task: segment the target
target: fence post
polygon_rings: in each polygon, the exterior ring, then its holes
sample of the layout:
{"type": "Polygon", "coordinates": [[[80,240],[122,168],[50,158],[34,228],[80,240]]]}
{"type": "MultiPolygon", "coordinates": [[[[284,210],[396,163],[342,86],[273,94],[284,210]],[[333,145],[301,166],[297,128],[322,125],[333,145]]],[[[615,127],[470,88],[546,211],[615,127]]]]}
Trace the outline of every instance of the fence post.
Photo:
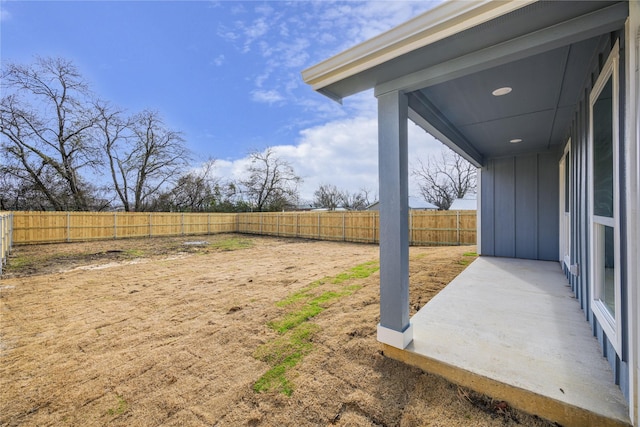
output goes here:
{"type": "Polygon", "coordinates": [[[408,223],[409,237],[409,245],[412,246],[414,238],[413,240],[414,235],[413,230],[413,221],[414,211],[410,209],[409,212],[408,218],[409,224],[408,223]]]}
{"type": "Polygon", "coordinates": [[[5,255],[8,251],[7,246],[7,242],[5,226],[5,216],[2,214],[0,214],[0,276],[2,273],[3,268],[6,259],[5,255]]]}
{"type": "Polygon", "coordinates": [[[181,235],[184,235],[185,233],[184,215],[184,212],[182,212],[181,215],[181,235]]]}
{"type": "Polygon", "coordinates": [[[207,235],[209,235],[211,234],[210,229],[210,223],[211,213],[207,213],[207,235]]]}
{"type": "Polygon", "coordinates": [[[280,219],[280,215],[279,213],[276,217],[276,236],[279,236],[280,234],[279,229],[280,219]]]}
{"type": "Polygon", "coordinates": [[[152,237],[152,214],[150,211],[149,216],[149,237],[152,237]]]}
{"type": "Polygon", "coordinates": [[[114,219],[113,236],[114,240],[117,239],[117,212],[114,212],[113,217],[114,215],[114,219]]]}
{"type": "Polygon", "coordinates": [[[71,241],[70,230],[70,214],[68,211],[66,214],[66,219],[67,225],[66,223],[67,238],[67,242],[69,242],[71,241]]]}
{"type": "Polygon", "coordinates": [[[342,220],[342,227],[343,241],[346,241],[346,235],[345,218],[345,214],[343,211],[342,220]]]}
{"type": "Polygon", "coordinates": [[[320,240],[321,238],[321,222],[320,213],[318,213],[317,219],[318,237],[320,240]]]}
{"type": "Polygon", "coordinates": [[[6,264],[11,245],[10,242],[11,237],[9,234],[9,222],[12,221],[12,214],[4,214],[0,213],[0,277],[3,270],[4,265],[6,264]]]}
{"type": "Polygon", "coordinates": [[[9,250],[11,250],[13,245],[13,230],[14,226],[13,225],[14,214],[13,211],[10,215],[9,230],[9,250]]]}
{"type": "Polygon", "coordinates": [[[375,231],[376,227],[375,212],[371,212],[370,217],[371,215],[371,230],[372,232],[371,237],[372,235],[371,242],[374,243],[375,243],[375,231]]]}
{"type": "Polygon", "coordinates": [[[456,211],[456,221],[457,227],[456,225],[457,231],[457,243],[458,247],[461,243],[460,240],[460,211],[456,211]]]}

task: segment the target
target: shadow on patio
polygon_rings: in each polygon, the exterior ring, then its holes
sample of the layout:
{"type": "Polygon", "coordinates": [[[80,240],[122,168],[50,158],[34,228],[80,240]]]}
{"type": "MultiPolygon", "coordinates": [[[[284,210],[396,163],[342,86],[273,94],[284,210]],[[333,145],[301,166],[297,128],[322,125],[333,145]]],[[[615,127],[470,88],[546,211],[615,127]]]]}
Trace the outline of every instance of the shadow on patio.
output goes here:
{"type": "Polygon", "coordinates": [[[402,350],[383,344],[385,355],[442,376],[453,382],[507,402],[513,406],[567,426],[609,426],[630,425],[627,404],[620,390],[613,382],[613,375],[563,274],[558,263],[507,258],[480,257],[475,261],[413,317],[414,340],[406,349],[402,350]]]}

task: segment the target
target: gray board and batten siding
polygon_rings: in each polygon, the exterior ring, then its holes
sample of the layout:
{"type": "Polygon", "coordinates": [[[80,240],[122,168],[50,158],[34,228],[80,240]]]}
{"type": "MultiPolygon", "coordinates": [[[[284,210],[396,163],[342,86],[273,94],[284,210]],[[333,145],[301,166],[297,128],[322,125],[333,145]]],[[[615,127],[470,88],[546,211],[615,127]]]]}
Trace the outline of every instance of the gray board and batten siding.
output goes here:
{"type": "MultiPolygon", "coordinates": [[[[480,251],[481,255],[557,261],[559,257],[559,164],[564,147],[558,145],[541,152],[487,159],[481,170],[481,214],[480,251]]],[[[598,342],[614,373],[614,380],[620,387],[625,397],[629,398],[627,342],[623,342],[622,355],[618,355],[590,308],[589,237],[591,232],[589,224],[589,188],[588,181],[592,167],[589,163],[589,125],[590,93],[599,73],[615,42],[619,39],[620,63],[624,64],[624,30],[600,37],[597,52],[586,70],[582,95],[566,138],[571,140],[569,163],[571,187],[570,195],[571,229],[571,241],[570,264],[578,266],[577,275],[572,274],[565,265],[565,273],[598,342]]],[[[619,66],[619,145],[620,194],[624,194],[624,100],[625,89],[624,66],[619,66]]],[[[626,224],[624,197],[620,197],[621,259],[626,259],[626,224]]],[[[622,268],[622,297],[624,302],[627,287],[626,278],[622,268]]],[[[627,325],[626,304],[621,313],[623,325],[627,325]]],[[[623,330],[623,338],[628,333],[623,330]]]]}
{"type": "Polygon", "coordinates": [[[559,195],[558,184],[558,158],[556,148],[546,152],[489,159],[481,170],[481,218],[493,218],[493,221],[481,221],[481,246],[480,251],[482,255],[556,261],[558,257],[558,199],[559,195]]]}
{"type": "MultiPolygon", "coordinates": [[[[619,41],[620,65],[618,79],[619,89],[618,93],[619,129],[620,134],[618,140],[619,147],[618,167],[620,171],[619,184],[619,194],[625,194],[624,182],[625,160],[624,156],[625,102],[625,66],[624,68],[625,35],[623,29],[601,37],[598,50],[588,68],[584,90],[570,130],[571,143],[569,161],[571,188],[570,200],[571,223],[571,239],[570,264],[578,266],[577,274],[573,274],[563,265],[572,289],[602,349],[603,356],[607,359],[614,373],[614,379],[627,399],[629,399],[628,344],[624,338],[622,344],[622,354],[617,354],[610,340],[606,336],[598,320],[594,315],[591,309],[589,258],[590,250],[589,241],[591,230],[589,219],[589,207],[592,202],[589,195],[589,180],[592,174],[593,167],[589,158],[590,94],[603,66],[615,43],[619,41]]],[[[620,209],[620,260],[628,258],[625,239],[627,226],[626,222],[624,197],[619,197],[620,209]]],[[[625,303],[621,308],[622,337],[627,336],[628,317],[625,303]]],[[[621,272],[621,283],[622,301],[626,300],[626,291],[628,287],[625,268],[621,272]]]]}

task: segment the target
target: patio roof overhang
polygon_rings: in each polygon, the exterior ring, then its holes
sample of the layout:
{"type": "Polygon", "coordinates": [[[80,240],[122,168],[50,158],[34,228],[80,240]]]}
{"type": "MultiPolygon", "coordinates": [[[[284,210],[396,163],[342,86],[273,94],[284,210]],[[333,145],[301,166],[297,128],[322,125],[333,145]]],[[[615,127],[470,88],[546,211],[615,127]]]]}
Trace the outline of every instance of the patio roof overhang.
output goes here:
{"type": "Polygon", "coordinates": [[[588,66],[605,35],[622,27],[628,14],[628,3],[621,1],[574,1],[542,2],[522,1],[482,2],[447,2],[392,30],[303,71],[303,79],[319,92],[337,101],[363,90],[374,88],[377,96],[396,91],[407,94],[410,119],[477,166],[482,166],[487,158],[548,150],[565,142],[583,83],[591,76],[588,66]],[[507,86],[513,90],[507,96],[493,96],[492,91],[507,86]],[[521,143],[509,143],[519,139],[521,143]]]}

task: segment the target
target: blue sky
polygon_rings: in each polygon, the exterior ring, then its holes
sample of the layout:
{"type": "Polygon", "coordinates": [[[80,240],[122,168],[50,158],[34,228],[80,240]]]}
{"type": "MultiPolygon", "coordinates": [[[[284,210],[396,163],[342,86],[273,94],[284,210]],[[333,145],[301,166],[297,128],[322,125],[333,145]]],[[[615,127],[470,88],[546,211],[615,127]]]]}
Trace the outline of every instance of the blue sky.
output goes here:
{"type": "MultiPolygon", "coordinates": [[[[377,147],[376,102],[371,92],[355,95],[340,105],[312,91],[300,78],[301,70],[424,12],[438,2],[369,1],[59,1],[4,1],[0,3],[1,61],[31,63],[35,56],[60,56],[72,60],[100,97],[132,113],[145,109],[158,110],[172,129],[182,131],[195,160],[193,165],[212,156],[217,162],[217,176],[238,179],[247,165],[246,156],[249,151],[275,147],[277,154],[289,161],[304,181],[300,189],[303,198],[310,199],[319,184],[332,184],[354,192],[363,187],[377,192],[377,147]]],[[[414,125],[410,125],[410,155],[413,160],[439,150],[440,145],[414,125]]]]}

